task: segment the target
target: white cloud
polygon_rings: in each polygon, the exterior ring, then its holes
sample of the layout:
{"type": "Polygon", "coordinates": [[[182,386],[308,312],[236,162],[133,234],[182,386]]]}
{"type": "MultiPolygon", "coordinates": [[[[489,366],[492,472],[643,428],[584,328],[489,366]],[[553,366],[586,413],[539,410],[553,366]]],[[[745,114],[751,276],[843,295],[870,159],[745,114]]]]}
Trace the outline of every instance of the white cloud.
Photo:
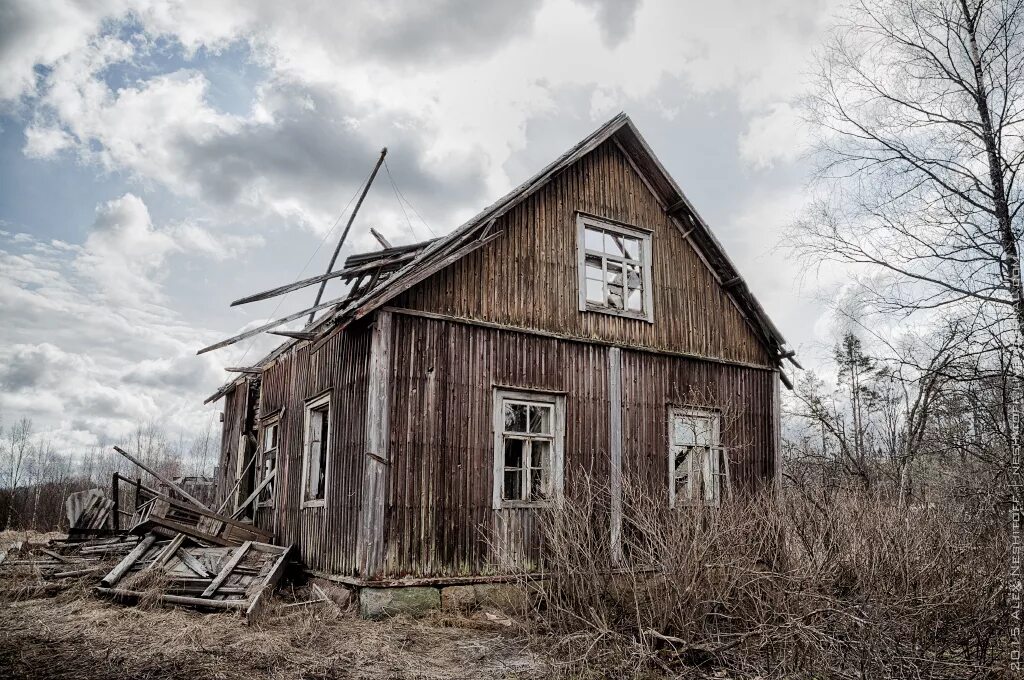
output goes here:
{"type": "Polygon", "coordinates": [[[776,162],[791,163],[799,159],[807,150],[808,140],[803,123],[798,112],[791,104],[785,102],[773,105],[768,112],[754,116],[749,122],[746,131],[740,136],[739,145],[741,159],[756,169],[771,169],[776,162]]]}

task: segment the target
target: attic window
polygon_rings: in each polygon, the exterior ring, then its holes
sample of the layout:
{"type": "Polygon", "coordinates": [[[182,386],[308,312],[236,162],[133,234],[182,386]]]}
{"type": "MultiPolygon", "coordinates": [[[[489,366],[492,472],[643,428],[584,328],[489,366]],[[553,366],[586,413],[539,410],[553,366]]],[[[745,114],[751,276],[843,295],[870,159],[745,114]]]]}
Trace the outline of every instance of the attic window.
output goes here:
{"type": "Polygon", "coordinates": [[[577,218],[578,244],[579,310],[584,311],[596,311],[652,321],[651,268],[651,233],[600,220],[580,214],[577,218]]]}

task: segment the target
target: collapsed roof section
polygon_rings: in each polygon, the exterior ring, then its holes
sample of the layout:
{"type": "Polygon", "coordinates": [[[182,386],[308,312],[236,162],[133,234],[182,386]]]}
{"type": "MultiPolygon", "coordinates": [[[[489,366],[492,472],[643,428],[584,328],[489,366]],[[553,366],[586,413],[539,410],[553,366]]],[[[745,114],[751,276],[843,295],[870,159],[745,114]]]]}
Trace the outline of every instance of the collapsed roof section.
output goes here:
{"type": "MultiPolygon", "coordinates": [[[[707,265],[743,313],[755,334],[777,360],[792,359],[793,352],[784,350],[785,339],[770,319],[707,224],[658,160],[630,118],[621,112],[578,143],[532,177],[445,236],[430,241],[350,256],[341,270],[284,286],[239,300],[235,304],[264,299],[331,278],[355,282],[346,295],[273,321],[202,349],[198,353],[220,348],[274,328],[316,311],[331,310],[299,333],[280,333],[293,338],[263,358],[256,366],[267,365],[301,339],[319,336],[364,317],[418,283],[489,242],[499,235],[493,229],[495,221],[537,191],[556,175],[605,142],[612,141],[624,152],[681,232],[699,252],[707,265]]],[[[217,390],[205,403],[217,400],[239,382],[241,377],[217,390]]]]}

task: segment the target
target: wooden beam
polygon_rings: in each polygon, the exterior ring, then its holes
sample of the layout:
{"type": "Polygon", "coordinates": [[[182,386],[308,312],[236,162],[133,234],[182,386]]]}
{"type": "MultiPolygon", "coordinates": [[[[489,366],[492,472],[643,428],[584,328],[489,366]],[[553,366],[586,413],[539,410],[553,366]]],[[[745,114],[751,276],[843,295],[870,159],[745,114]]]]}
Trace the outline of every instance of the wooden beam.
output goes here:
{"type": "MultiPolygon", "coordinates": [[[[353,209],[352,213],[329,261],[326,272],[329,274],[332,270],[352,225],[369,190],[387,154],[387,149],[385,146],[381,151],[378,159],[353,209]]],[[[314,306],[320,303],[326,284],[326,280],[321,283],[314,301],[314,306]]],[[[315,310],[310,312],[308,323],[313,323],[315,316],[315,310]]]]}
{"type": "Polygon", "coordinates": [[[778,371],[778,375],[781,381],[791,392],[794,388],[793,384],[787,375],[780,369],[778,371]]]}
{"type": "Polygon", "coordinates": [[[236,549],[232,556],[224,566],[215,578],[203,592],[202,597],[207,598],[212,597],[218,589],[231,574],[244,557],[247,552],[252,546],[252,541],[247,541],[236,549]]]}
{"type": "Polygon", "coordinates": [[[113,449],[120,454],[136,465],[149,473],[155,478],[168,486],[199,507],[207,511],[211,510],[207,506],[197,499],[189,494],[183,489],[174,483],[140,461],[124,450],[115,445],[113,449]]]}
{"type": "Polygon", "coordinates": [[[264,300],[336,278],[350,278],[377,269],[403,263],[413,258],[418,251],[399,254],[392,257],[383,258],[345,268],[335,271],[286,284],[241,298],[232,302],[230,306],[236,306],[264,300]]]}
{"type": "Polygon", "coordinates": [[[262,371],[262,369],[255,367],[225,367],[224,370],[228,372],[251,374],[260,374],[262,371]]]}
{"type": "Polygon", "coordinates": [[[723,281],[722,285],[724,289],[729,289],[738,285],[743,282],[742,277],[737,276],[724,281],[723,281]]]}
{"type": "Polygon", "coordinates": [[[689,207],[688,201],[683,199],[671,204],[664,211],[669,214],[675,214],[689,207]]]}
{"type": "Polygon", "coordinates": [[[280,331],[272,330],[267,333],[298,340],[312,340],[317,337],[317,333],[297,331],[280,331]]]}
{"type": "Polygon", "coordinates": [[[337,298],[294,313],[263,325],[201,349],[197,351],[197,355],[218,349],[238,342],[299,318],[309,313],[335,306],[345,302],[347,298],[337,298]]]}
{"type": "Polygon", "coordinates": [[[358,554],[361,576],[375,576],[382,570],[384,557],[384,524],[385,496],[387,488],[389,417],[392,312],[382,310],[378,313],[372,328],[366,426],[367,455],[364,460],[364,471],[361,520],[359,531],[358,554]]]}
{"type": "Polygon", "coordinates": [[[621,350],[617,347],[608,348],[609,429],[610,475],[610,503],[611,555],[614,564],[618,565],[622,559],[621,533],[622,521],[622,387],[621,374],[621,350]]]}
{"type": "Polygon", "coordinates": [[[145,553],[155,542],[157,538],[155,534],[148,534],[140,543],[136,545],[128,555],[110,572],[101,580],[101,584],[109,587],[115,585],[123,576],[145,553]]]}
{"type": "MultiPolygon", "coordinates": [[[[155,599],[160,603],[179,604],[200,607],[206,607],[218,609],[244,609],[248,607],[250,602],[246,599],[230,600],[215,600],[176,595],[158,594],[155,599]]],[[[118,598],[129,599],[139,599],[148,595],[140,591],[114,588],[96,587],[96,592],[118,598]]]]}
{"type": "MultiPolygon", "coordinates": [[[[248,507],[259,495],[264,489],[274,478],[276,474],[276,469],[266,476],[251,494],[241,503],[237,506],[232,514],[232,518],[237,519],[242,511],[248,507]]],[[[252,458],[255,460],[256,456],[252,458]]]]}
{"type": "Polygon", "coordinates": [[[369,230],[372,236],[380,243],[383,248],[391,248],[392,246],[388,240],[378,231],[374,228],[372,226],[369,230]]]}

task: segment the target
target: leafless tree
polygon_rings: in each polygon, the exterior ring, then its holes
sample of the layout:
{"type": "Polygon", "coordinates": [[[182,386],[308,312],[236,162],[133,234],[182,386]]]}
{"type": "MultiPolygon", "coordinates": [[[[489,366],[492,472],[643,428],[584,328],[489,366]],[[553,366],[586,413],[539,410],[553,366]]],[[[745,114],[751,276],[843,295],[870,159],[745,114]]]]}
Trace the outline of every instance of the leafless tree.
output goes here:
{"type": "Polygon", "coordinates": [[[830,260],[858,266],[865,289],[882,311],[946,310],[973,303],[996,311],[992,318],[1005,323],[1008,347],[1024,334],[1024,304],[1019,263],[1020,213],[1024,203],[1019,174],[1024,157],[1024,0],[857,0],[822,52],[815,91],[805,107],[816,130],[820,164],[817,179],[821,197],[792,231],[797,250],[815,263],[830,260]]]}

